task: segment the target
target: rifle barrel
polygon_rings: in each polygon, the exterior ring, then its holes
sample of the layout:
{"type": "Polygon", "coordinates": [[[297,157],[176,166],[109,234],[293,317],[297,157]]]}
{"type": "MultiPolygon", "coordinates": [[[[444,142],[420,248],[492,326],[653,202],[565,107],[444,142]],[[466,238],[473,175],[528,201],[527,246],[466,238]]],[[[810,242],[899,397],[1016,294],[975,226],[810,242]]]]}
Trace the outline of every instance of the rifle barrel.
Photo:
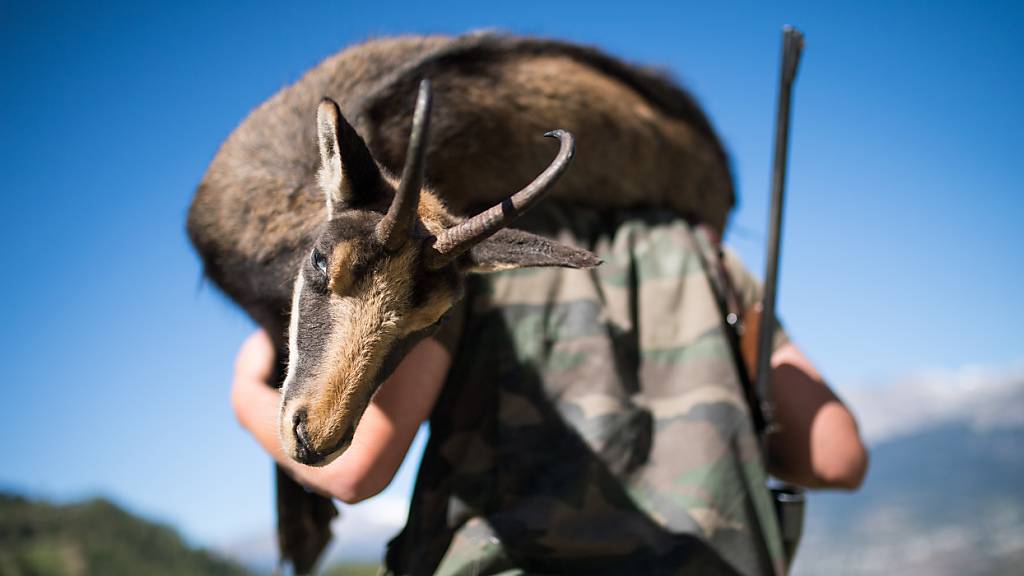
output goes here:
{"type": "Polygon", "coordinates": [[[792,88],[804,43],[803,34],[795,28],[786,25],[783,31],[783,56],[781,68],[775,135],[772,181],[772,197],[764,287],[757,359],[757,389],[768,429],[762,438],[766,439],[773,428],[774,421],[770,385],[771,370],[770,361],[773,337],[776,324],[775,311],[777,288],[787,161],[792,88]]]}

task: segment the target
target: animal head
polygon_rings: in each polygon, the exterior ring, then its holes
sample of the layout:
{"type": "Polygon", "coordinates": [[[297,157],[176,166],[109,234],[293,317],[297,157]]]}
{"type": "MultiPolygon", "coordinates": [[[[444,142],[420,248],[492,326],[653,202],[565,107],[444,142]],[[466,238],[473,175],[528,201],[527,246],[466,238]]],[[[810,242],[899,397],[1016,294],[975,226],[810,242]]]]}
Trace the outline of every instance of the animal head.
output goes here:
{"type": "Polygon", "coordinates": [[[560,140],[560,150],[551,164],[529,185],[488,210],[462,221],[448,213],[439,199],[423,187],[424,149],[428,136],[431,95],[429,82],[420,85],[402,177],[394,178],[381,169],[367,147],[332,100],[322,100],[316,113],[320,160],[319,183],[326,197],[326,218],[295,279],[288,338],[289,355],[278,428],[285,451],[298,462],[323,466],[345,451],[372,396],[412,345],[429,334],[460,297],[464,274],[533,266],[591,267],[600,263],[591,253],[506,227],[512,220],[537,202],[567,168],[575,151],[572,135],[561,130],[546,134],[560,140]]]}

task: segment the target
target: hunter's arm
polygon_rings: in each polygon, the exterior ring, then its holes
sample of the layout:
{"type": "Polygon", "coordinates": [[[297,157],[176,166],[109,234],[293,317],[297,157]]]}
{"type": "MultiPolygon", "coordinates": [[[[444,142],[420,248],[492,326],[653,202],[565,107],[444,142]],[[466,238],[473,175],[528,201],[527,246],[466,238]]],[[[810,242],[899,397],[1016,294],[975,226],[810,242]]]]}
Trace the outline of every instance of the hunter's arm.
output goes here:
{"type": "Polygon", "coordinates": [[[769,438],[770,473],[783,480],[812,488],[856,489],[864,479],[868,464],[868,455],[860,436],[855,417],[829,387],[811,361],[790,341],[775,350],[772,356],[772,398],[779,430],[769,438]]]}
{"type": "Polygon", "coordinates": [[[380,387],[359,423],[350,448],[329,465],[319,468],[299,464],[283,453],[278,433],[277,419],[280,406],[280,393],[266,385],[271,375],[275,354],[270,340],[263,331],[258,331],[246,340],[238,354],[232,390],[232,403],[239,422],[252,433],[261,446],[301,483],[320,493],[348,503],[354,503],[376,495],[388,485],[397,471],[421,423],[429,416],[441,388],[450,363],[449,353],[433,339],[426,339],[414,347],[387,381],[380,387]]]}

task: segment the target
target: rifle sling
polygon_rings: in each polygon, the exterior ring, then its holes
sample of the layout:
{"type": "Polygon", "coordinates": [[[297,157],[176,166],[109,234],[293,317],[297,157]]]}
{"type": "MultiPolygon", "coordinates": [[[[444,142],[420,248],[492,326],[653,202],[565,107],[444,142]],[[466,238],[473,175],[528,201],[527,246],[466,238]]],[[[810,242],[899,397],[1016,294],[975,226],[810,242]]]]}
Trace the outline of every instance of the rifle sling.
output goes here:
{"type": "Polygon", "coordinates": [[[764,441],[769,427],[749,370],[743,356],[740,340],[743,328],[743,319],[744,311],[736,295],[732,280],[725,268],[721,245],[707,225],[702,223],[694,225],[703,241],[698,241],[691,228],[688,229],[702,268],[706,275],[720,313],[721,322],[739,378],[756,433],[764,446],[764,441]],[[713,267],[709,261],[713,261],[713,267]]]}

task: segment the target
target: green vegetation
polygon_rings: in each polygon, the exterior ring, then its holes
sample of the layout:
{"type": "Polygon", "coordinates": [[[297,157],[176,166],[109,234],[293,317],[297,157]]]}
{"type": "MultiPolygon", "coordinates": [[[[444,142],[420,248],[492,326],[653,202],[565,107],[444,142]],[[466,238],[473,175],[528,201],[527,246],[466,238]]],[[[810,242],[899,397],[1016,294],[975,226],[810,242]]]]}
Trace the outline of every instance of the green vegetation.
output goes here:
{"type": "Polygon", "coordinates": [[[110,502],[102,499],[90,500],[75,504],[59,506],[0,493],[0,574],[7,576],[74,576],[83,575],[126,576],[149,575],[156,576],[249,575],[248,570],[205,551],[190,549],[173,529],[136,518],[110,502]]]}

